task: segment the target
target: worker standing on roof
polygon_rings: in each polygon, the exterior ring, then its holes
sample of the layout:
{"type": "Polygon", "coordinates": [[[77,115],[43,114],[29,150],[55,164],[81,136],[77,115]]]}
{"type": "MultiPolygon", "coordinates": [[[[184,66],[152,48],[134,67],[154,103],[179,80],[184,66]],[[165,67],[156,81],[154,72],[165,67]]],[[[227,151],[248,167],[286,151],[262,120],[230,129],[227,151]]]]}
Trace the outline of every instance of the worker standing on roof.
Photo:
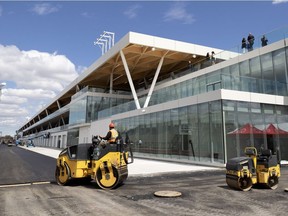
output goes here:
{"type": "Polygon", "coordinates": [[[115,144],[116,143],[116,139],[119,135],[118,131],[115,128],[114,122],[113,124],[112,121],[109,125],[109,130],[106,136],[105,137],[101,137],[100,135],[100,139],[101,138],[108,141],[111,145],[111,142],[113,145],[113,143],[115,144]]]}
{"type": "Polygon", "coordinates": [[[254,42],[255,38],[254,37],[250,32],[247,38],[248,46],[248,51],[252,51],[253,49],[254,42]]]}

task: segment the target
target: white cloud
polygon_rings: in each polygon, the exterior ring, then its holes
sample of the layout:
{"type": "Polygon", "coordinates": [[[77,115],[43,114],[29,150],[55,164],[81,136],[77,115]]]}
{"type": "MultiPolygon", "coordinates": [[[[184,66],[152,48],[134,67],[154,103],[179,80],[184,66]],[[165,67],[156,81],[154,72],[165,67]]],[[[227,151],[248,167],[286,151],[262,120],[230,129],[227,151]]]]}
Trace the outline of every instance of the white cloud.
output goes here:
{"type": "Polygon", "coordinates": [[[288,1],[288,0],[272,0],[272,4],[274,4],[287,3],[288,1]]]}
{"type": "Polygon", "coordinates": [[[178,21],[183,23],[184,24],[190,24],[194,22],[195,20],[192,14],[188,13],[186,9],[186,3],[182,2],[176,2],[178,3],[174,3],[171,7],[164,15],[164,21],[178,21]]]}
{"type": "MultiPolygon", "coordinates": [[[[51,99],[55,97],[56,95],[56,93],[55,92],[51,90],[35,89],[7,89],[3,94],[2,102],[3,104],[6,100],[7,101],[9,102],[9,98],[13,97],[17,98],[17,96],[20,100],[20,98],[39,99],[51,99]]],[[[40,88],[40,86],[37,87],[40,88]]]]}
{"type": "Polygon", "coordinates": [[[38,3],[40,4],[35,4],[33,8],[32,7],[32,11],[39,15],[45,15],[57,12],[58,11],[60,7],[59,6],[55,6],[49,3],[38,3]]]}
{"type": "Polygon", "coordinates": [[[68,84],[78,76],[78,74],[73,63],[63,55],[59,55],[36,51],[37,50],[23,51],[19,50],[16,46],[6,46],[0,45],[0,68],[1,72],[0,76],[0,80],[9,80],[15,82],[18,88],[33,89],[41,88],[41,89],[57,91],[58,92],[64,89],[64,87],[68,84]]]}
{"type": "Polygon", "coordinates": [[[27,121],[27,117],[33,117],[44,105],[49,103],[52,99],[78,76],[78,73],[73,63],[63,55],[60,55],[55,52],[54,53],[40,52],[36,50],[24,51],[20,50],[15,46],[4,46],[0,44],[0,82],[6,82],[7,84],[2,90],[2,94],[0,104],[0,131],[8,133],[8,130],[13,133],[23,125],[27,121]],[[12,126],[6,125],[10,122],[14,122],[12,126]]]}
{"type": "Polygon", "coordinates": [[[21,115],[26,115],[28,114],[28,110],[24,108],[19,107],[18,105],[12,104],[0,104],[0,111],[1,109],[0,116],[0,122],[8,118],[6,117],[13,117],[17,118],[23,116],[21,115]]]}
{"type": "Polygon", "coordinates": [[[141,6],[137,4],[135,5],[134,5],[130,7],[125,11],[124,10],[124,15],[125,15],[130,19],[135,18],[138,14],[138,12],[141,8],[141,6]]]}
{"type": "Polygon", "coordinates": [[[2,91],[6,93],[1,96],[1,104],[19,104],[19,105],[27,102],[29,100],[25,97],[22,97],[20,96],[7,93],[7,90],[6,89],[2,89],[4,90],[2,91]]]}

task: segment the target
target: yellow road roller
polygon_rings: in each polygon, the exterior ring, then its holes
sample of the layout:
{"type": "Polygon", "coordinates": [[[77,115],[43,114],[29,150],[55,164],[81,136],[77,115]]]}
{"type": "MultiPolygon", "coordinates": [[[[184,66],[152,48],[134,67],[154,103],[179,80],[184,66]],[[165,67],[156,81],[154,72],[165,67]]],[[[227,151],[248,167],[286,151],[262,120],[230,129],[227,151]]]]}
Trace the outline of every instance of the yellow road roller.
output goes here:
{"type": "Polygon", "coordinates": [[[266,188],[275,189],[279,186],[278,185],[280,174],[280,164],[278,160],[276,155],[272,155],[271,150],[262,150],[261,154],[257,155],[257,150],[253,147],[246,147],[245,152],[246,156],[233,158],[229,160],[226,165],[226,182],[230,188],[245,191],[249,191],[253,185],[258,185],[266,187],[266,188]]]}
{"type": "Polygon", "coordinates": [[[55,173],[55,178],[58,185],[66,185],[73,179],[82,179],[90,181],[95,180],[98,186],[103,189],[112,189],[121,184],[128,178],[128,164],[133,163],[133,156],[131,146],[125,143],[120,139],[114,144],[109,143],[105,140],[101,139],[99,135],[92,138],[92,144],[79,144],[68,147],[61,151],[58,157],[55,173]]]}

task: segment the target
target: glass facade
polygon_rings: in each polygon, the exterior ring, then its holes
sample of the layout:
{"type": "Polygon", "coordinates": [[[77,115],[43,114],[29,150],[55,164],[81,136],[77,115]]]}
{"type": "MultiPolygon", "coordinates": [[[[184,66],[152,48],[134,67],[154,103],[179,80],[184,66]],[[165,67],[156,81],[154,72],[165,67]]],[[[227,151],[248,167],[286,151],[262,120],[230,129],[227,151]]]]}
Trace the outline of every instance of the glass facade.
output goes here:
{"type": "MultiPolygon", "coordinates": [[[[117,128],[125,139],[133,142],[136,155],[177,160],[184,160],[202,163],[224,163],[230,158],[243,155],[244,146],[255,146],[259,151],[263,148],[269,148],[282,159],[288,160],[288,111],[287,107],[288,87],[288,67],[287,26],[283,30],[269,33],[269,46],[259,50],[260,44],[260,38],[255,38],[255,50],[244,56],[239,46],[232,50],[236,52],[224,51],[216,54],[217,64],[211,67],[211,62],[206,60],[198,62],[194,65],[190,65],[187,69],[173,75],[168,73],[159,79],[148,105],[151,109],[149,113],[142,112],[137,116],[136,112],[127,112],[137,110],[131,91],[115,91],[111,92],[106,88],[97,88],[93,86],[87,86],[82,89],[86,82],[79,81],[79,85],[75,86],[78,92],[72,96],[69,104],[70,93],[65,92],[65,106],[61,107],[61,100],[55,102],[59,109],[55,111],[54,102],[42,115],[38,115],[18,131],[25,137],[37,136],[46,130],[54,134],[54,143],[58,143],[59,137],[63,131],[67,131],[67,145],[79,144],[79,137],[87,139],[90,134],[88,124],[81,128],[85,123],[98,124],[97,120],[114,120],[117,124],[117,128]],[[214,93],[206,94],[205,101],[211,99],[210,102],[196,104],[196,97],[188,98],[196,95],[201,98],[201,94],[223,89],[246,92],[240,95],[246,96],[250,93],[261,93],[261,99],[267,97],[270,101],[254,102],[252,96],[249,102],[234,100],[220,100],[211,98],[214,93]],[[271,104],[273,96],[286,96],[284,97],[274,97],[278,104],[271,104]],[[179,99],[188,106],[177,106],[179,99]],[[121,113],[128,118],[118,119],[121,113]],[[220,62],[229,57],[231,61],[220,62]],[[172,109],[167,108],[163,103],[167,103],[172,109]],[[59,122],[64,123],[65,129],[59,122]],[[157,110],[153,114],[152,110],[157,110]],[[161,104],[161,106],[152,107],[161,104]]],[[[141,108],[146,100],[148,90],[136,89],[141,108]]],[[[227,91],[223,91],[223,95],[228,95],[227,91]]],[[[97,72],[98,66],[92,69],[97,72]]],[[[71,92],[75,92],[74,86],[71,92]]],[[[244,100],[249,101],[248,96],[244,100]]]]}
{"type": "Polygon", "coordinates": [[[134,145],[134,151],[139,155],[152,157],[176,159],[204,162],[214,162],[225,163],[225,158],[230,158],[238,156],[244,156],[244,148],[247,146],[254,146],[259,151],[267,148],[271,149],[274,154],[278,154],[280,149],[282,159],[288,160],[288,152],[287,148],[288,138],[288,108],[276,105],[220,100],[180,108],[167,110],[119,120],[116,121],[117,128],[125,140],[130,140],[134,145]],[[247,133],[237,132],[247,124],[252,125],[258,132],[254,134],[252,130],[247,133]],[[265,131],[271,124],[282,131],[282,133],[270,133],[265,131]]]}
{"type": "MultiPolygon", "coordinates": [[[[183,82],[156,90],[153,93],[150,101],[149,106],[155,105],[171,101],[220,89],[225,89],[257,93],[270,94],[284,96],[288,96],[287,85],[287,58],[288,48],[283,48],[278,50],[243,61],[223,68],[214,72],[183,81],[183,82]]],[[[101,112],[101,118],[107,117],[119,113],[135,109],[135,104],[133,100],[129,103],[120,104],[116,107],[109,108],[101,112]]],[[[144,95],[139,98],[140,104],[143,105],[147,95],[144,95]]]]}
{"type": "Polygon", "coordinates": [[[223,130],[222,121],[221,100],[217,101],[173,109],[163,111],[119,120],[116,121],[117,125],[117,128],[125,140],[130,140],[134,145],[134,151],[141,155],[165,158],[209,162],[213,161],[216,162],[224,163],[223,138],[221,135],[223,130]]]}
{"type": "MultiPolygon", "coordinates": [[[[111,97],[111,95],[105,94],[103,92],[102,96],[90,96],[89,94],[90,90],[85,93],[81,94],[82,98],[78,97],[78,98],[71,102],[70,108],[69,119],[69,123],[70,125],[88,123],[97,120],[101,117],[101,113],[105,112],[106,117],[107,116],[112,115],[111,110],[115,110],[115,108],[117,108],[119,104],[128,104],[126,103],[132,100],[130,99],[122,98],[118,96],[114,95],[116,97],[111,97]]],[[[131,106],[130,110],[135,109],[135,106],[131,106]]],[[[120,110],[120,112],[130,111],[128,110],[120,110]]],[[[129,104],[133,105],[132,103],[129,104]]]]}
{"type": "MultiPolygon", "coordinates": [[[[260,151],[264,148],[270,148],[274,154],[278,154],[280,158],[288,160],[288,149],[286,145],[288,138],[288,110],[286,106],[246,102],[222,100],[208,102],[151,113],[144,113],[138,116],[115,120],[118,129],[124,139],[133,142],[135,153],[142,156],[183,160],[205,163],[224,163],[230,158],[243,155],[245,146],[254,146],[260,151]],[[272,133],[266,131],[270,126],[276,130],[272,133]],[[246,133],[241,132],[245,129],[246,133]]],[[[207,74],[192,78],[176,84],[164,87],[153,92],[149,105],[151,106],[220,89],[224,89],[284,96],[288,96],[287,87],[287,72],[288,48],[284,48],[236,63],[207,74]]],[[[120,99],[108,97],[86,96],[76,101],[71,105],[70,114],[70,124],[88,122],[136,109],[134,101],[130,99],[120,99]]],[[[139,100],[142,105],[146,98],[144,94],[139,100]]]]}
{"type": "Polygon", "coordinates": [[[226,137],[227,157],[229,158],[244,155],[244,148],[247,146],[255,146],[259,152],[262,149],[271,149],[274,154],[278,154],[281,152],[280,158],[287,160],[288,158],[287,150],[288,134],[288,123],[287,121],[288,107],[268,104],[251,103],[232,101],[223,101],[223,117],[225,124],[226,131],[224,133],[226,137]],[[278,130],[282,132],[272,131],[266,131],[267,128],[272,125],[278,130]],[[246,125],[248,124],[256,128],[246,128],[249,132],[244,132],[243,128],[248,126],[246,125]]]}
{"type": "MultiPolygon", "coordinates": [[[[206,103],[200,104],[138,116],[120,120],[117,120],[118,130],[127,137],[134,143],[135,150],[139,155],[176,159],[182,159],[203,162],[215,162],[224,163],[229,158],[244,155],[244,148],[247,146],[254,146],[260,151],[264,148],[269,148],[282,159],[288,159],[288,149],[286,145],[288,138],[287,107],[275,105],[232,101],[219,100],[206,103]],[[260,130],[259,134],[254,134],[252,130],[249,134],[233,134],[232,132],[248,124],[260,130]],[[270,124],[276,128],[287,132],[282,134],[270,134],[265,131],[270,124]]],[[[150,102],[150,106],[219,89],[226,89],[276,95],[287,96],[287,58],[288,49],[286,48],[252,58],[207,74],[173,85],[166,87],[154,92],[150,102]]]]}

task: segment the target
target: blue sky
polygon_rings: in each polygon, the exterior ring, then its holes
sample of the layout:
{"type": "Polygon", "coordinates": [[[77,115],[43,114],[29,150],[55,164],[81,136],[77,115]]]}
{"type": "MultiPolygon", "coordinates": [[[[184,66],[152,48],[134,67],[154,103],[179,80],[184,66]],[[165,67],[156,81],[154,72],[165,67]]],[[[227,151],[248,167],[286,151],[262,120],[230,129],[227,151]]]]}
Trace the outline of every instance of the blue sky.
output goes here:
{"type": "Polygon", "coordinates": [[[115,43],[126,34],[131,31],[223,49],[229,49],[239,44],[242,38],[247,36],[249,32],[253,33],[256,37],[282,27],[288,25],[288,2],[283,0],[271,1],[166,1],[50,1],[45,2],[29,1],[23,1],[17,2],[0,0],[0,83],[5,82],[6,86],[2,91],[2,95],[0,103],[0,130],[3,135],[7,134],[14,135],[15,131],[62,90],[67,85],[101,56],[101,49],[93,43],[104,30],[115,33],[115,43]]]}

